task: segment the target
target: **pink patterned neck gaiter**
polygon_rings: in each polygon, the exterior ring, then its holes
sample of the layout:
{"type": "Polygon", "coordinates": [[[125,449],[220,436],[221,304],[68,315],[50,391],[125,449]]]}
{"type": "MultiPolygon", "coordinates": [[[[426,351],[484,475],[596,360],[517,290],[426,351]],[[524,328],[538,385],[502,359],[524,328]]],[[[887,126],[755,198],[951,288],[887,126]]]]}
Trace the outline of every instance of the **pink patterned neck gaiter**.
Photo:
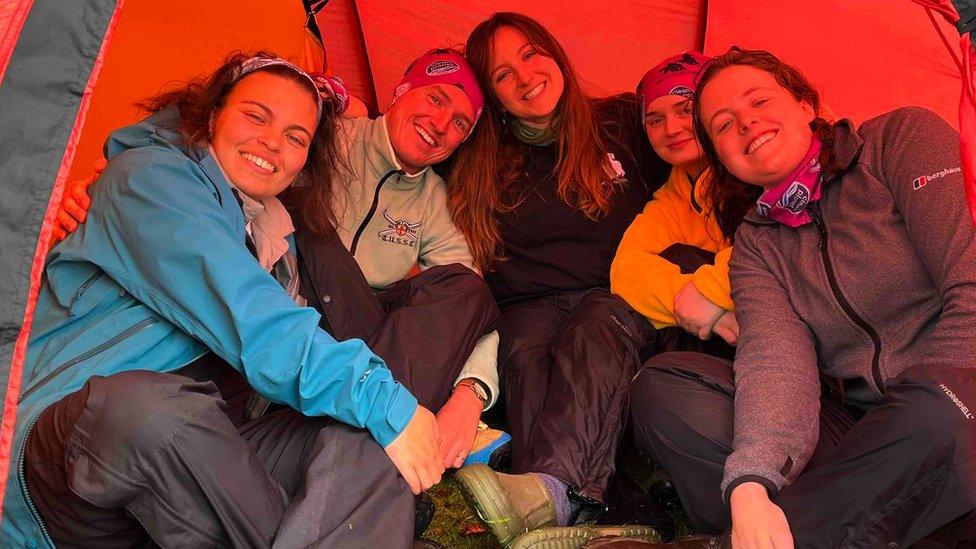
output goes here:
{"type": "Polygon", "coordinates": [[[812,218],[806,208],[810,203],[820,200],[821,195],[821,168],[819,160],[819,154],[821,150],[821,142],[818,136],[814,135],[809,149],[798,167],[786,178],[774,187],[765,191],[757,201],[757,211],[762,216],[794,228],[812,222],[812,218]]]}

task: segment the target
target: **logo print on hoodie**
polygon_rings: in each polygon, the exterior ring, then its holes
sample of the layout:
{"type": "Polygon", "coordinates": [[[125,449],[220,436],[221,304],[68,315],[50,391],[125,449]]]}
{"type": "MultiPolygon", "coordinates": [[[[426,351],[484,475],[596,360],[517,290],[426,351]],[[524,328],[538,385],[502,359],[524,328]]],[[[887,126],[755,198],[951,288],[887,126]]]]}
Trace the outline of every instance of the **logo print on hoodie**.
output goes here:
{"type": "Polygon", "coordinates": [[[410,247],[415,247],[418,239],[417,231],[422,226],[422,221],[411,223],[405,220],[400,220],[394,219],[384,208],[383,216],[388,224],[388,228],[379,232],[378,235],[382,241],[391,243],[404,245],[410,247]]]}

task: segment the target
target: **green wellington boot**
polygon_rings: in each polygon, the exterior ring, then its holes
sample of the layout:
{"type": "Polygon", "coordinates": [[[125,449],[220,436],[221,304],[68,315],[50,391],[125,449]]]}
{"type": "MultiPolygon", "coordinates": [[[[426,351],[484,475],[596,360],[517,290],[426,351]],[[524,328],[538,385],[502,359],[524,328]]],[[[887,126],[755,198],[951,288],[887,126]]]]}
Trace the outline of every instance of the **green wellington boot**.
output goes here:
{"type": "MultiPolygon", "coordinates": [[[[642,545],[634,545],[642,549],[653,544],[661,543],[661,538],[653,528],[637,525],[625,526],[586,526],[548,527],[529,532],[520,536],[510,545],[510,549],[575,549],[586,547],[594,540],[623,540],[642,545]]],[[[626,549],[627,545],[617,545],[622,549],[626,549]]]]}
{"type": "Polygon", "coordinates": [[[479,518],[503,546],[507,546],[522,534],[543,527],[556,525],[556,509],[555,504],[542,482],[536,475],[530,474],[509,475],[497,473],[482,463],[463,467],[457,471],[456,478],[459,482],[463,496],[475,511],[479,518]]]}
{"type": "Polygon", "coordinates": [[[650,542],[660,542],[661,538],[652,528],[644,526],[586,526],[556,527],[556,506],[544,485],[537,475],[531,474],[512,475],[497,473],[485,465],[472,465],[461,468],[456,474],[462,493],[479,518],[504,547],[548,549],[576,549],[593,539],[604,537],[628,537],[650,542]]]}

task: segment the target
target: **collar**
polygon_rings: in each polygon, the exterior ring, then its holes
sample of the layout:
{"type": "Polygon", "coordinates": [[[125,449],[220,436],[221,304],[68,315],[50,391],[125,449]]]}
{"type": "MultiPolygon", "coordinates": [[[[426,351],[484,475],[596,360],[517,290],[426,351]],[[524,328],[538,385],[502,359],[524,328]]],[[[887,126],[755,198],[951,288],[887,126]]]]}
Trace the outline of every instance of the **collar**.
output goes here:
{"type": "MultiPolygon", "coordinates": [[[[833,128],[834,142],[833,146],[834,158],[830,165],[824,167],[824,180],[823,185],[825,189],[833,182],[853,168],[857,161],[863,148],[864,142],[862,138],[853,126],[853,122],[849,119],[842,119],[835,124],[833,128]]],[[[777,225],[776,221],[761,216],[751,207],[743,220],[755,225],[777,225]]]]}
{"type": "Polygon", "coordinates": [[[700,205],[707,203],[706,193],[707,189],[707,185],[711,178],[711,169],[707,166],[696,179],[691,173],[684,169],[677,166],[672,166],[671,174],[668,178],[673,180],[675,185],[688,189],[689,198],[697,210],[701,210],[700,205]]]}
{"type": "Polygon", "coordinates": [[[430,167],[425,167],[415,174],[407,174],[396,157],[389,134],[386,117],[383,115],[376,119],[367,121],[365,131],[366,145],[366,156],[375,177],[380,178],[392,171],[398,171],[404,174],[398,178],[397,184],[408,186],[415,186],[420,184],[424,179],[430,167]]]}
{"type": "Polygon", "coordinates": [[[229,185],[240,204],[244,219],[245,228],[254,245],[258,260],[264,269],[270,272],[275,263],[289,250],[288,236],[295,232],[291,218],[279,200],[274,197],[255,199],[240,191],[226,175],[211,146],[208,155],[229,185]]]}

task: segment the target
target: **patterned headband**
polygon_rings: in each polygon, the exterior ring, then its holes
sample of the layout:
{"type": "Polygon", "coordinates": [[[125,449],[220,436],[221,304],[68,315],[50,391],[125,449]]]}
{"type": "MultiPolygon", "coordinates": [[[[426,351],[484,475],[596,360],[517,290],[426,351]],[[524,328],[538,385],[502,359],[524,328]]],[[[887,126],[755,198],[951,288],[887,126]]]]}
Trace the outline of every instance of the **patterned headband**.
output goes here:
{"type": "MultiPolygon", "coordinates": [[[[281,58],[275,57],[270,57],[256,56],[243,61],[240,66],[235,72],[235,81],[239,80],[248,74],[261,69],[271,66],[283,66],[292,70],[307,79],[314,89],[319,90],[319,87],[314,79],[306,72],[292,63],[281,58]]],[[[317,103],[317,121],[321,116],[323,107],[321,93],[316,95],[317,103]]]]}

